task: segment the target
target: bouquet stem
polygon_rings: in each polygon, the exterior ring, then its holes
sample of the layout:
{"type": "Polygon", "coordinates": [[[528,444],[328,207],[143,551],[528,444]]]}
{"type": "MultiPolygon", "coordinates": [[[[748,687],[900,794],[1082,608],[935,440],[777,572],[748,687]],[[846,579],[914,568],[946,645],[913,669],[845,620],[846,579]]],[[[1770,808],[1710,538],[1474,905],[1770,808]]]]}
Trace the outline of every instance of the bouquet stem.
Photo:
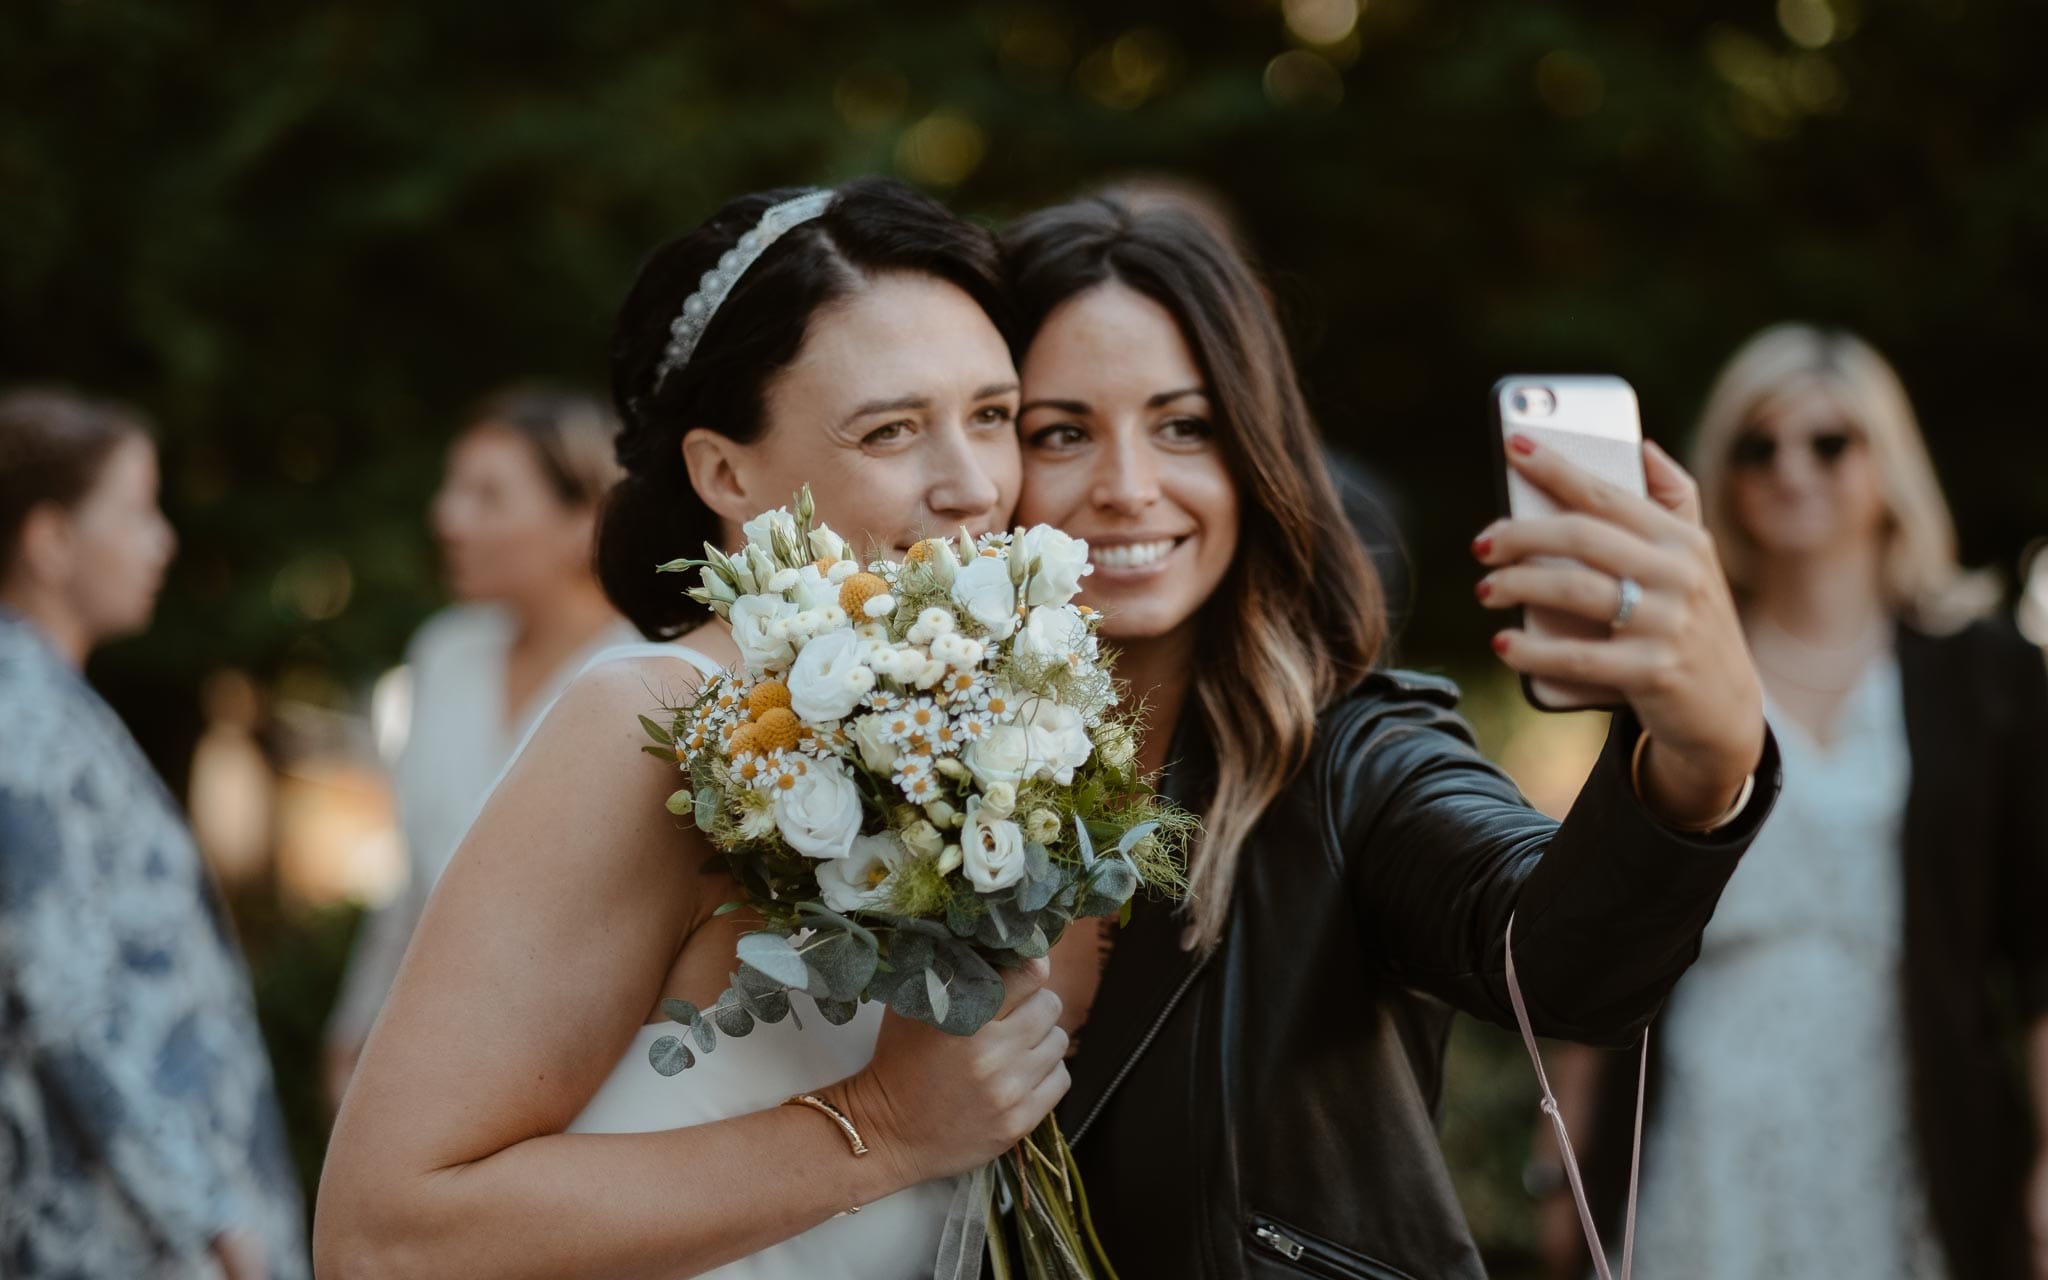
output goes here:
{"type": "Polygon", "coordinates": [[[1118,1280],[1095,1230],[1076,1161],[1054,1118],[1048,1114],[1031,1136],[993,1163],[994,1185],[1008,1192],[1013,1209],[1007,1220],[995,1208],[997,1198],[993,1188],[988,1213],[988,1246],[995,1280],[1013,1280],[1011,1237],[1015,1236],[1015,1257],[1022,1260],[1022,1280],[1118,1280]]]}

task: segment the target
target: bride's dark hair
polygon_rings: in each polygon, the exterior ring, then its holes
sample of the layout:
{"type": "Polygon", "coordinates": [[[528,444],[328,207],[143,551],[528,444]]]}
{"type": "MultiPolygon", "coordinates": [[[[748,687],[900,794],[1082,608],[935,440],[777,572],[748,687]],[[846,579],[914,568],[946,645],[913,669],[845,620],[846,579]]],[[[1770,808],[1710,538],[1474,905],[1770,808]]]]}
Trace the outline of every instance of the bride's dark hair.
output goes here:
{"type": "Polygon", "coordinates": [[[771,206],[803,192],[790,187],[742,196],[727,203],[702,225],[655,250],[641,269],[619,313],[611,349],[612,392],[623,426],[616,450],[625,475],[606,500],[598,538],[598,575],[615,606],[650,638],[670,638],[710,615],[683,595],[684,580],[654,573],[656,564],[701,553],[703,543],[721,541],[721,522],[690,485],[680,448],[685,432],[702,427],[743,443],[762,433],[765,393],[774,377],[796,358],[814,315],[881,274],[906,273],[941,278],[968,293],[1006,336],[1010,329],[999,254],[993,235],[894,179],[868,178],[844,184],[822,215],[788,232],[747,269],[708,324],[687,363],[660,379],[657,373],[674,321],[701,278],[771,206]]]}

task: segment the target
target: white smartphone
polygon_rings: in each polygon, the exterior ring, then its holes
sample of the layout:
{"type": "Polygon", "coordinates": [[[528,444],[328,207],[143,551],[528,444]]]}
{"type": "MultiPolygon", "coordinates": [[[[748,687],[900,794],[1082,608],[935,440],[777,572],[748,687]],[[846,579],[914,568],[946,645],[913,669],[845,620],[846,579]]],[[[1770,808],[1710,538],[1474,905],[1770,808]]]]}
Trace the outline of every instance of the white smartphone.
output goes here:
{"type": "MultiPolygon", "coordinates": [[[[1511,518],[1528,518],[1555,514],[1560,510],[1550,497],[1507,464],[1507,440],[1511,434],[1523,434],[1604,480],[1639,496],[1646,493],[1638,402],[1633,388],[1622,378],[1609,375],[1514,375],[1499,380],[1492,389],[1493,448],[1496,454],[1500,507],[1511,518]]],[[[1527,701],[1542,711],[1617,709],[1624,702],[1616,689],[1523,676],[1522,685],[1527,701]]],[[[1532,634],[1580,638],[1604,638],[1611,634],[1610,626],[1556,610],[1534,607],[1522,610],[1522,626],[1532,634]]]]}

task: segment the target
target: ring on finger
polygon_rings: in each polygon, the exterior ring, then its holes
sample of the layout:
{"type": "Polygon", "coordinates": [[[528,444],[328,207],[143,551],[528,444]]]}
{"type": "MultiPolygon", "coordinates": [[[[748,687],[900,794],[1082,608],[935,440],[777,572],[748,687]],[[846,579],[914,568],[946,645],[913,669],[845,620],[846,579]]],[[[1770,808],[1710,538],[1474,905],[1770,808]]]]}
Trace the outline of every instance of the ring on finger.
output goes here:
{"type": "Polygon", "coordinates": [[[1618,593],[1616,609],[1610,621],[1611,628],[1617,632],[1624,630],[1634,617],[1643,597],[1643,591],[1639,583],[1631,577],[1623,576],[1617,580],[1618,593]]]}

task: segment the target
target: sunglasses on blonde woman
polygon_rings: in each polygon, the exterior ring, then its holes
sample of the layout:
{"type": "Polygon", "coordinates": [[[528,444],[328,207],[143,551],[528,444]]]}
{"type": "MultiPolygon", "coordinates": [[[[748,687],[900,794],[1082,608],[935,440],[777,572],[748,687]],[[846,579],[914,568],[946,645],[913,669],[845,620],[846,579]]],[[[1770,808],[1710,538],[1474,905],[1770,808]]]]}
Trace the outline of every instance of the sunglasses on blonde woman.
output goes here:
{"type": "MultiPolygon", "coordinates": [[[[1780,439],[1759,431],[1745,431],[1736,439],[1729,458],[1734,469],[1747,471],[1767,471],[1776,461],[1781,445],[1780,439]]],[[[1844,427],[1807,434],[1799,439],[1822,469],[1832,469],[1861,438],[1857,433],[1844,427]]]]}

